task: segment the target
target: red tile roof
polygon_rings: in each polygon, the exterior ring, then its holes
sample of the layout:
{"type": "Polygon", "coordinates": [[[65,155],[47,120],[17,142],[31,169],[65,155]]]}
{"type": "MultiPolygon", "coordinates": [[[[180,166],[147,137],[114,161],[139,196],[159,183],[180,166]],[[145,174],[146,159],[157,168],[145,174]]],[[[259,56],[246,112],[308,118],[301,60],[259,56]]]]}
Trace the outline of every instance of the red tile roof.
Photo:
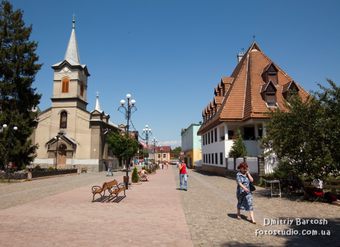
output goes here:
{"type": "Polygon", "coordinates": [[[268,87],[269,82],[265,81],[264,74],[271,67],[277,74],[277,82],[270,82],[275,86],[277,107],[285,111],[285,101],[284,94],[293,83],[298,89],[298,94],[302,99],[306,99],[309,94],[300,86],[286,73],[275,64],[261,50],[255,41],[247,51],[232,73],[230,77],[223,77],[218,85],[214,90],[214,98],[202,112],[204,122],[198,133],[200,134],[224,121],[245,121],[249,119],[268,119],[269,117],[267,113],[271,110],[266,103],[262,95],[263,90],[268,87]],[[213,107],[217,108],[216,114],[214,114],[213,107]],[[213,116],[209,118],[212,114],[213,116]]]}
{"type": "Polygon", "coordinates": [[[171,146],[156,146],[155,151],[157,153],[170,153],[171,151],[171,146]]]}

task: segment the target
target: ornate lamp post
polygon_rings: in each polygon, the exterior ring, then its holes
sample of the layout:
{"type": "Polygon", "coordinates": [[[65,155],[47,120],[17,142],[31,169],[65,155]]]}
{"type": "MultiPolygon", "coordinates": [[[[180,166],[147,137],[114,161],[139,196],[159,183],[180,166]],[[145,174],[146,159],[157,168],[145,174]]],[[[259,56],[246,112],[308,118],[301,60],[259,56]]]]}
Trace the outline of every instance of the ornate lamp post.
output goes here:
{"type": "Polygon", "coordinates": [[[154,163],[156,163],[156,152],[155,151],[157,142],[158,142],[154,136],[153,141],[153,149],[154,159],[154,163]]]}
{"type": "MultiPolygon", "coordinates": [[[[135,106],[136,101],[133,99],[131,99],[131,94],[127,94],[126,97],[126,102],[123,98],[120,102],[120,106],[118,109],[118,111],[123,110],[127,121],[126,128],[126,135],[129,136],[129,130],[131,114],[137,110],[137,109],[135,106]]],[[[125,181],[126,185],[126,189],[128,189],[129,178],[128,174],[130,163],[129,165],[130,161],[129,159],[127,162],[128,163],[126,166],[126,176],[125,181]]]]}
{"type": "MultiPolygon", "coordinates": [[[[145,139],[146,141],[147,153],[149,149],[148,148],[149,135],[150,135],[152,134],[151,129],[148,125],[145,125],[145,128],[143,128],[143,134],[145,134],[145,139]]],[[[146,163],[148,166],[148,159],[147,157],[146,163]]]]}
{"type": "Polygon", "coordinates": [[[55,169],[57,169],[58,161],[58,150],[59,140],[60,138],[59,134],[53,138],[57,141],[56,145],[55,154],[55,160],[56,158],[55,163],[55,169]]]}
{"type": "Polygon", "coordinates": [[[6,124],[3,124],[1,130],[1,132],[3,132],[6,138],[7,135],[7,140],[4,146],[4,160],[7,178],[8,178],[8,182],[10,180],[9,173],[9,165],[8,167],[9,159],[9,149],[11,148],[12,142],[13,133],[17,131],[18,129],[18,127],[16,126],[10,127],[6,124]]]}

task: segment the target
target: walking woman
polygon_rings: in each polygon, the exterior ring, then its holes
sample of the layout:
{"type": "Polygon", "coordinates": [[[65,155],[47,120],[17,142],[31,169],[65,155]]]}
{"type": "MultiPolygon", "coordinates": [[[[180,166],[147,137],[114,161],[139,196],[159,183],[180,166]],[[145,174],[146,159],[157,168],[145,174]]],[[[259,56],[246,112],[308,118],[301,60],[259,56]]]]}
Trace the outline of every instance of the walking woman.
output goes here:
{"type": "Polygon", "coordinates": [[[249,211],[249,217],[248,219],[251,223],[256,224],[255,219],[254,221],[253,204],[253,196],[251,191],[250,190],[250,183],[253,182],[253,178],[250,174],[248,170],[248,166],[246,162],[242,162],[238,167],[239,171],[236,176],[237,186],[237,191],[236,191],[238,201],[237,206],[237,219],[241,219],[240,213],[241,209],[247,211],[249,211]]]}
{"type": "Polygon", "coordinates": [[[180,183],[180,189],[183,190],[187,191],[187,167],[185,162],[183,161],[179,164],[178,169],[179,167],[180,183]]]}

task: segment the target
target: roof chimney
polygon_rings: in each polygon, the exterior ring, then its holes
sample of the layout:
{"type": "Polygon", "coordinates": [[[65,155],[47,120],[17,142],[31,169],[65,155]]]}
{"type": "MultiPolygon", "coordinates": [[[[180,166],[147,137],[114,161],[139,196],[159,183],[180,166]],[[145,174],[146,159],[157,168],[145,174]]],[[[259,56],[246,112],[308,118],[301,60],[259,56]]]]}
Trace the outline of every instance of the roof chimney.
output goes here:
{"type": "Polygon", "coordinates": [[[238,64],[240,61],[241,61],[244,55],[244,49],[241,50],[243,51],[240,51],[237,55],[238,64]]]}

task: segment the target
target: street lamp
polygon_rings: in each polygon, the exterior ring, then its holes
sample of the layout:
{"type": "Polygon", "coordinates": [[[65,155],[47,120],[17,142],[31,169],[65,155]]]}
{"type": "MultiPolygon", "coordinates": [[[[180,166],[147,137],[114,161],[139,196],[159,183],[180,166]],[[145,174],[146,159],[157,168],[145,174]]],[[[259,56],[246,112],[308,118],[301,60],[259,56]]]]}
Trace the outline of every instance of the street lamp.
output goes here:
{"type": "Polygon", "coordinates": [[[55,154],[55,160],[56,158],[55,165],[55,169],[57,169],[58,159],[58,150],[59,140],[60,138],[59,134],[53,138],[57,141],[56,145],[55,154]]]}
{"type": "MultiPolygon", "coordinates": [[[[147,151],[148,153],[148,147],[149,133],[150,135],[152,134],[151,129],[148,125],[145,125],[145,128],[143,128],[143,134],[145,134],[146,145],[147,151]]],[[[146,162],[148,166],[148,157],[146,161],[146,162]]]]}
{"type": "MultiPolygon", "coordinates": [[[[129,130],[131,114],[137,110],[137,109],[135,106],[136,101],[133,99],[131,99],[132,95],[128,93],[126,96],[127,103],[124,99],[120,100],[120,107],[118,108],[118,112],[119,111],[123,110],[127,121],[126,130],[126,135],[129,136],[129,130]]],[[[126,167],[126,177],[125,181],[126,185],[126,189],[128,189],[129,178],[128,174],[130,162],[130,160],[128,160],[126,167]]]]}
{"type": "Polygon", "coordinates": [[[10,158],[9,155],[9,150],[12,144],[13,131],[14,132],[15,132],[19,129],[18,128],[17,126],[13,126],[11,129],[7,124],[3,124],[1,127],[1,132],[3,132],[5,137],[7,136],[7,141],[5,142],[4,149],[4,161],[5,165],[6,173],[8,180],[9,181],[10,180],[9,173],[8,159],[10,158]],[[5,134],[7,131],[7,135],[5,134]]]}
{"type": "Polygon", "coordinates": [[[153,141],[153,147],[154,161],[155,165],[156,163],[156,156],[155,151],[157,142],[158,142],[154,136],[153,141]]]}

